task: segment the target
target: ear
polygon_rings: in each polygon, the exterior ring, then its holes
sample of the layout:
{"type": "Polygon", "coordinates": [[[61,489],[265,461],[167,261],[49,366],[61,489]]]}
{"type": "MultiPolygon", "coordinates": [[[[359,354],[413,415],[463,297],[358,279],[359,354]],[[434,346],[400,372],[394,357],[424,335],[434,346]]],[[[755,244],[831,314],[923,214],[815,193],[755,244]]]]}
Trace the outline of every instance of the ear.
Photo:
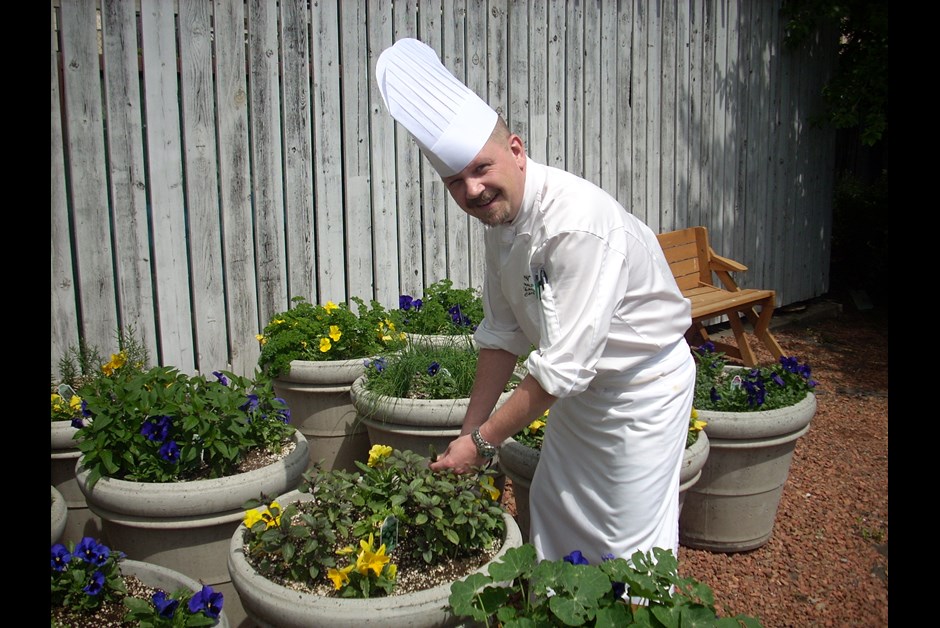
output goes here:
{"type": "Polygon", "coordinates": [[[523,170],[525,169],[526,157],[524,145],[521,137],[515,134],[511,134],[509,140],[510,149],[519,168],[523,170]]]}

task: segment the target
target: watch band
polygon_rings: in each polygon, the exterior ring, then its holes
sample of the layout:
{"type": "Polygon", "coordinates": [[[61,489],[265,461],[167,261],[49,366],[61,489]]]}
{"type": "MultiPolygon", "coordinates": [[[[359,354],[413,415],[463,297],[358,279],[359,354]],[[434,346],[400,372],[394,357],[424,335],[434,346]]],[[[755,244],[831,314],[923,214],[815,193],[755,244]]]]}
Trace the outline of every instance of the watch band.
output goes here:
{"type": "Polygon", "coordinates": [[[475,428],[471,434],[471,438],[477,450],[478,455],[486,459],[491,459],[496,455],[498,448],[484,439],[481,434],[479,428],[475,428]]]}

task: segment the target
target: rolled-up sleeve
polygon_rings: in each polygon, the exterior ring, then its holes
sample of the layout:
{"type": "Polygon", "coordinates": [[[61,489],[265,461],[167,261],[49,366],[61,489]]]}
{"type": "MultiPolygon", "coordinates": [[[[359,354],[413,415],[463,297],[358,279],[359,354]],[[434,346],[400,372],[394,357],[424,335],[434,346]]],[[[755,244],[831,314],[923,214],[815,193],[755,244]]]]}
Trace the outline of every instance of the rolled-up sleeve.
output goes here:
{"type": "Polygon", "coordinates": [[[562,233],[548,240],[533,258],[539,291],[540,338],[537,351],[529,355],[526,367],[545,390],[556,397],[566,397],[584,391],[596,375],[595,367],[605,348],[614,316],[626,288],[627,271],[623,255],[609,245],[608,241],[592,233],[575,231],[562,233]]]}

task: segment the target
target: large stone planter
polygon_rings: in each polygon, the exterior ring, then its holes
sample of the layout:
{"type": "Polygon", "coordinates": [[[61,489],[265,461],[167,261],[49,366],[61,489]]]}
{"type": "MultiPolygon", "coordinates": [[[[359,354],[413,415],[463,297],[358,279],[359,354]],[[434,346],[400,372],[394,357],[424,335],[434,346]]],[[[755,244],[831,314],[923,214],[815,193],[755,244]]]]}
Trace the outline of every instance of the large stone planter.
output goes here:
{"type": "Polygon", "coordinates": [[[540,450],[522,444],[510,437],[501,446],[498,458],[500,469],[511,482],[515,503],[516,517],[524,539],[528,543],[530,536],[530,524],[529,493],[533,476],[540,458],[540,450]]]}
{"type": "Polygon", "coordinates": [[[65,529],[61,537],[61,543],[73,542],[77,543],[83,538],[87,536],[106,541],[103,536],[101,520],[89,509],[84,495],[78,486],[75,473],[77,463],[81,453],[77,446],[76,436],[78,431],[69,421],[53,421],[51,425],[51,484],[64,497],[68,512],[65,529]]]}
{"type": "Polygon", "coordinates": [[[67,505],[65,499],[53,485],[51,488],[51,545],[60,542],[66,526],[68,515],[67,505]]]}
{"type": "Polygon", "coordinates": [[[370,446],[368,434],[364,425],[357,421],[356,412],[350,400],[350,387],[354,380],[365,373],[363,359],[328,361],[292,361],[290,372],[272,380],[275,393],[286,401],[291,412],[291,423],[301,431],[307,439],[310,463],[322,461],[324,470],[343,469],[350,471],[358,470],[354,462],[366,460],[370,446]]]}
{"type": "MultiPolygon", "coordinates": [[[[414,399],[371,395],[364,387],[365,375],[354,380],[350,390],[352,402],[368,432],[371,444],[387,445],[400,450],[409,450],[427,457],[431,446],[437,454],[443,453],[451,441],[460,435],[462,424],[470,398],[432,400],[428,399],[414,399]]],[[[505,392],[496,404],[497,408],[507,401],[512,392],[505,392]]]]}
{"type": "Polygon", "coordinates": [[[680,517],[688,490],[700,480],[702,471],[710,452],[710,442],[708,436],[704,431],[699,431],[696,442],[686,448],[683,457],[682,467],[680,471],[679,504],[680,517]]]}
{"type": "MultiPolygon", "coordinates": [[[[509,438],[502,445],[499,455],[500,470],[511,480],[516,509],[516,517],[524,538],[528,543],[530,520],[529,496],[532,479],[540,457],[540,450],[529,447],[520,443],[513,438],[509,438]]],[[[686,494],[690,487],[697,483],[701,475],[701,471],[709,454],[709,441],[704,432],[700,432],[697,441],[685,449],[680,477],[679,498],[679,509],[681,513],[686,494]]]]}
{"type": "Polygon", "coordinates": [[[229,576],[227,564],[228,545],[232,535],[243,519],[245,502],[259,497],[280,495],[298,486],[308,465],[307,440],[298,430],[294,435],[295,449],[284,458],[263,468],[229,477],[185,482],[153,483],[132,482],[103,477],[92,488],[88,488],[89,471],[83,468],[80,459],[76,471],[77,481],[92,511],[101,518],[104,531],[111,547],[119,548],[129,558],[153,563],[177,571],[206,584],[223,593],[229,619],[237,626],[245,616],[229,576]]]}
{"type": "MultiPolygon", "coordinates": [[[[462,624],[452,613],[449,606],[450,582],[422,591],[406,594],[364,599],[326,597],[300,591],[279,585],[259,575],[245,558],[243,542],[244,525],[240,527],[231,538],[229,553],[229,565],[232,581],[238,591],[249,618],[258,626],[266,628],[307,628],[313,626],[336,628],[360,628],[364,626],[424,628],[454,626],[462,624]]],[[[520,546],[523,542],[517,523],[508,513],[504,513],[507,534],[502,547],[491,562],[480,567],[476,572],[485,572],[491,563],[499,560],[509,548],[520,546]]],[[[310,498],[309,494],[297,492],[278,498],[283,507],[293,499],[310,498]]]]}
{"type": "Polygon", "coordinates": [[[698,482],[688,490],[680,518],[680,543],[690,548],[721,552],[740,552],[758,548],[770,539],[779,502],[788,476],[790,464],[797,439],[807,432],[816,410],[816,397],[810,392],[805,399],[793,406],[774,410],[755,412],[716,412],[699,410],[699,419],[706,421],[710,450],[698,482]]]}
{"type": "MultiPolygon", "coordinates": [[[[197,592],[201,591],[202,584],[184,574],[156,564],[129,559],[124,559],[120,564],[121,573],[125,576],[134,576],[141,580],[145,585],[160,589],[170,594],[182,588],[197,592]]],[[[214,625],[218,628],[226,628],[230,626],[228,616],[229,596],[224,596],[222,604],[222,610],[219,615],[218,622],[214,625]]]]}

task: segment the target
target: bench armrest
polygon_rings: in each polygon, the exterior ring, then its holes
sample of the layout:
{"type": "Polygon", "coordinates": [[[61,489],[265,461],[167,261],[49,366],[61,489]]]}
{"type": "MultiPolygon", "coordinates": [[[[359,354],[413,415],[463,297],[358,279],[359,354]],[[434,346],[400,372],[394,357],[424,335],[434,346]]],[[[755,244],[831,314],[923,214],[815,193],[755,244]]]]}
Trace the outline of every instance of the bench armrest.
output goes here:
{"type": "Polygon", "coordinates": [[[709,255],[709,266],[712,271],[742,272],[746,271],[748,267],[734,260],[718,255],[714,250],[710,248],[709,255]]]}

